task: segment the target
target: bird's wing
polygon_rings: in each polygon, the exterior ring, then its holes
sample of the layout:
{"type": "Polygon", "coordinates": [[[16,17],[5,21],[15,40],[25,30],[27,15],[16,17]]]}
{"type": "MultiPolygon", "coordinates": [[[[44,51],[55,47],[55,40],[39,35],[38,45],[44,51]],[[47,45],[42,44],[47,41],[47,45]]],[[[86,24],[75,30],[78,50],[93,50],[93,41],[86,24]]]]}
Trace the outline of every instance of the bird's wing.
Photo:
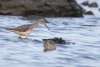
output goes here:
{"type": "Polygon", "coordinates": [[[30,28],[31,24],[27,24],[29,25],[25,25],[19,26],[15,28],[10,28],[9,30],[19,31],[20,32],[24,32],[28,30],[30,28]]]}

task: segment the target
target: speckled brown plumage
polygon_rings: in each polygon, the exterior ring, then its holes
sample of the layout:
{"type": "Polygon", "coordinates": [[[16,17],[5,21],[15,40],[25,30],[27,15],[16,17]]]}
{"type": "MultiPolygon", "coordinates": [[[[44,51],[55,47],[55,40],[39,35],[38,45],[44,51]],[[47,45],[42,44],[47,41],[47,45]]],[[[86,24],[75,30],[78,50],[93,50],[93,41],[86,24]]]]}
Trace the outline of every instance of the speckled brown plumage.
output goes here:
{"type": "Polygon", "coordinates": [[[30,28],[31,24],[27,24],[29,25],[24,25],[16,27],[17,28],[11,28],[7,30],[13,30],[11,31],[15,30],[14,31],[24,32],[28,30],[30,28]]]}

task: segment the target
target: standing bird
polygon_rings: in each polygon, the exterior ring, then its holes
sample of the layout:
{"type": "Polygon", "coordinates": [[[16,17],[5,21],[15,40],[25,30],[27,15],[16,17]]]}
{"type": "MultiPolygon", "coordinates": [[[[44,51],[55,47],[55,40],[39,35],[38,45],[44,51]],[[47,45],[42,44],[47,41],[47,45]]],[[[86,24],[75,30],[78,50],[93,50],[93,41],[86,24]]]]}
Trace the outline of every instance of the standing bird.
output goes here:
{"type": "Polygon", "coordinates": [[[23,38],[20,36],[25,36],[26,39],[27,37],[32,31],[32,30],[40,24],[44,24],[48,29],[49,30],[50,30],[46,24],[44,23],[47,22],[44,18],[40,18],[42,19],[38,19],[37,22],[32,24],[28,24],[20,26],[14,28],[10,28],[6,29],[8,30],[15,33],[19,35],[20,38],[23,38]]]}
{"type": "Polygon", "coordinates": [[[56,46],[54,41],[50,39],[43,39],[44,43],[43,48],[44,46],[44,52],[51,51],[56,49],[56,46]]]}

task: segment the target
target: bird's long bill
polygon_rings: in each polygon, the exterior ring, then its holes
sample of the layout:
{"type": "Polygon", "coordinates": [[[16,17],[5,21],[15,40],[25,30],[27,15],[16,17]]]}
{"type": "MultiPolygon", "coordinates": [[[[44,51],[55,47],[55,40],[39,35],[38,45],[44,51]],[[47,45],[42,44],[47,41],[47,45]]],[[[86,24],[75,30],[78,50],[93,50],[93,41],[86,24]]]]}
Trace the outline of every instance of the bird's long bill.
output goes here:
{"type": "Polygon", "coordinates": [[[47,28],[50,32],[50,30],[48,26],[47,26],[45,22],[44,21],[44,24],[47,28]]]}

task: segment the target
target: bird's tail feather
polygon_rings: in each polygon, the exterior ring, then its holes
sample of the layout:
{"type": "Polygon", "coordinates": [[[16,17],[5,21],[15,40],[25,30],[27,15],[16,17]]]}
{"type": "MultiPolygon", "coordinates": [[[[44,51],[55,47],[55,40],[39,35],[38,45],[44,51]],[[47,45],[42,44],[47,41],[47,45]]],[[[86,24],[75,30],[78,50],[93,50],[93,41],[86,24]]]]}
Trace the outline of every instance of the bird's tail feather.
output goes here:
{"type": "Polygon", "coordinates": [[[10,28],[4,28],[7,30],[13,32],[14,30],[10,28]]]}

